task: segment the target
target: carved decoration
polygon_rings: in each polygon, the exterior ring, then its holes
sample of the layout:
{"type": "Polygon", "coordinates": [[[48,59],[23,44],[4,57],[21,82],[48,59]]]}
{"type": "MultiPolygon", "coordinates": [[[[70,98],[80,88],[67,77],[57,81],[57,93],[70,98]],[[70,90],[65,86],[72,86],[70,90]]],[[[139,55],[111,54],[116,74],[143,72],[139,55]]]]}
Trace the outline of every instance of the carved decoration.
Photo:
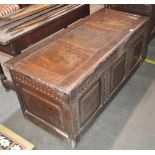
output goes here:
{"type": "Polygon", "coordinates": [[[111,60],[108,60],[112,58],[110,57],[108,57],[107,59],[103,61],[100,65],[94,72],[93,74],[92,72],[92,76],[91,74],[88,79],[87,78],[79,88],[79,94],[78,94],[80,98],[84,93],[85,93],[90,86],[92,86],[93,83],[98,80],[101,76],[101,73],[102,75],[104,71],[105,72],[110,65],[111,64],[111,60]]]}
{"type": "Polygon", "coordinates": [[[59,103],[61,103],[65,104],[67,99],[66,96],[63,96],[59,94],[48,86],[40,83],[26,76],[19,73],[17,73],[13,74],[15,73],[12,74],[13,78],[14,79],[27,86],[29,86],[35,90],[49,97],[59,103]]]}

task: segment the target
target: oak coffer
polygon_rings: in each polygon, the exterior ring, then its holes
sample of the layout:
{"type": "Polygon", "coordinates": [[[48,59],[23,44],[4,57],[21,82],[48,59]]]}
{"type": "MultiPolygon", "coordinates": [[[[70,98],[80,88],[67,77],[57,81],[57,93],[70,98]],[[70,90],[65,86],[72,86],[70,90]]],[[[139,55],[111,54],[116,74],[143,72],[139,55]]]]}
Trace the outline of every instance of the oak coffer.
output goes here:
{"type": "Polygon", "coordinates": [[[104,108],[106,104],[111,98],[127,80],[141,63],[147,50],[147,41],[148,35],[147,31],[149,18],[142,16],[125,13],[108,9],[102,9],[97,12],[69,26],[69,27],[54,35],[50,36],[44,40],[29,48],[24,52],[6,63],[10,70],[21,106],[23,112],[26,117],[47,130],[61,137],[73,146],[78,142],[81,136],[104,108]]]}

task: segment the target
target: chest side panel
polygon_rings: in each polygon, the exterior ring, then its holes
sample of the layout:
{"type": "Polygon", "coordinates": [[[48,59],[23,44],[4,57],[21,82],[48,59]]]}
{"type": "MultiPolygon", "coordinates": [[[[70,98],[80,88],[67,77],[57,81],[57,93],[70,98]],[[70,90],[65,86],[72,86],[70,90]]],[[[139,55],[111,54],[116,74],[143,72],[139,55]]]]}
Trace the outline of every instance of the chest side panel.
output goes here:
{"type": "Polygon", "coordinates": [[[60,130],[67,133],[68,130],[69,132],[69,123],[68,121],[70,116],[69,109],[67,105],[68,99],[67,101],[67,97],[62,95],[62,94],[57,92],[53,90],[47,86],[38,82],[38,81],[32,79],[26,76],[16,72],[11,72],[12,76],[17,89],[17,92],[22,109],[25,114],[29,113],[33,115],[44,122],[44,121],[51,126],[60,130]]]}

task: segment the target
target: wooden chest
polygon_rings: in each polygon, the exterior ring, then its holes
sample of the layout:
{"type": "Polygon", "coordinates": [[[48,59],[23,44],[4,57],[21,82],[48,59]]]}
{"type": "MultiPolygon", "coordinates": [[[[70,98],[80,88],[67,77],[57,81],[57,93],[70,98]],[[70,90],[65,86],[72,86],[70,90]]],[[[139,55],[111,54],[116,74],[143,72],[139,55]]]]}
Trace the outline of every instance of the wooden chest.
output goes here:
{"type": "Polygon", "coordinates": [[[150,21],[149,36],[149,40],[151,40],[155,35],[155,5],[153,4],[114,4],[110,6],[112,7],[111,8],[118,10],[123,11],[130,13],[132,13],[142,15],[148,16],[150,17],[150,21]]]}
{"type": "Polygon", "coordinates": [[[64,30],[55,35],[49,37],[30,48],[25,52],[5,64],[9,67],[17,92],[18,97],[25,117],[51,132],[61,137],[73,146],[78,142],[81,136],[100,113],[111,98],[127,80],[141,63],[147,50],[147,41],[148,17],[139,16],[108,9],[101,9],[101,10],[73,24],[64,30]]]}

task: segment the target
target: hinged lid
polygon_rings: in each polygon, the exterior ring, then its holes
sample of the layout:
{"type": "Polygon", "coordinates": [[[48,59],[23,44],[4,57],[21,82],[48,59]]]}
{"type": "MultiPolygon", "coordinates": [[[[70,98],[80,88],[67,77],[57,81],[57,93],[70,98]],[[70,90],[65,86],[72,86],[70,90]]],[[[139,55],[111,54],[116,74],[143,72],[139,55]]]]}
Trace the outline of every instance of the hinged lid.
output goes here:
{"type": "Polygon", "coordinates": [[[94,71],[99,64],[109,57],[120,44],[127,39],[141,26],[149,19],[147,17],[139,16],[116,11],[107,9],[102,9],[96,13],[85,18],[66,29],[55,35],[48,37],[46,40],[50,40],[51,37],[51,43],[44,44],[45,40],[44,40],[30,48],[24,51],[28,54],[21,54],[21,56],[18,56],[7,63],[10,68],[29,76],[34,79],[43,82],[56,89],[63,91],[67,94],[69,93],[94,71]],[[43,45],[41,49],[37,49],[37,46],[41,47],[40,46],[41,43],[43,45]],[[58,39],[52,40],[53,37],[58,39]]]}

